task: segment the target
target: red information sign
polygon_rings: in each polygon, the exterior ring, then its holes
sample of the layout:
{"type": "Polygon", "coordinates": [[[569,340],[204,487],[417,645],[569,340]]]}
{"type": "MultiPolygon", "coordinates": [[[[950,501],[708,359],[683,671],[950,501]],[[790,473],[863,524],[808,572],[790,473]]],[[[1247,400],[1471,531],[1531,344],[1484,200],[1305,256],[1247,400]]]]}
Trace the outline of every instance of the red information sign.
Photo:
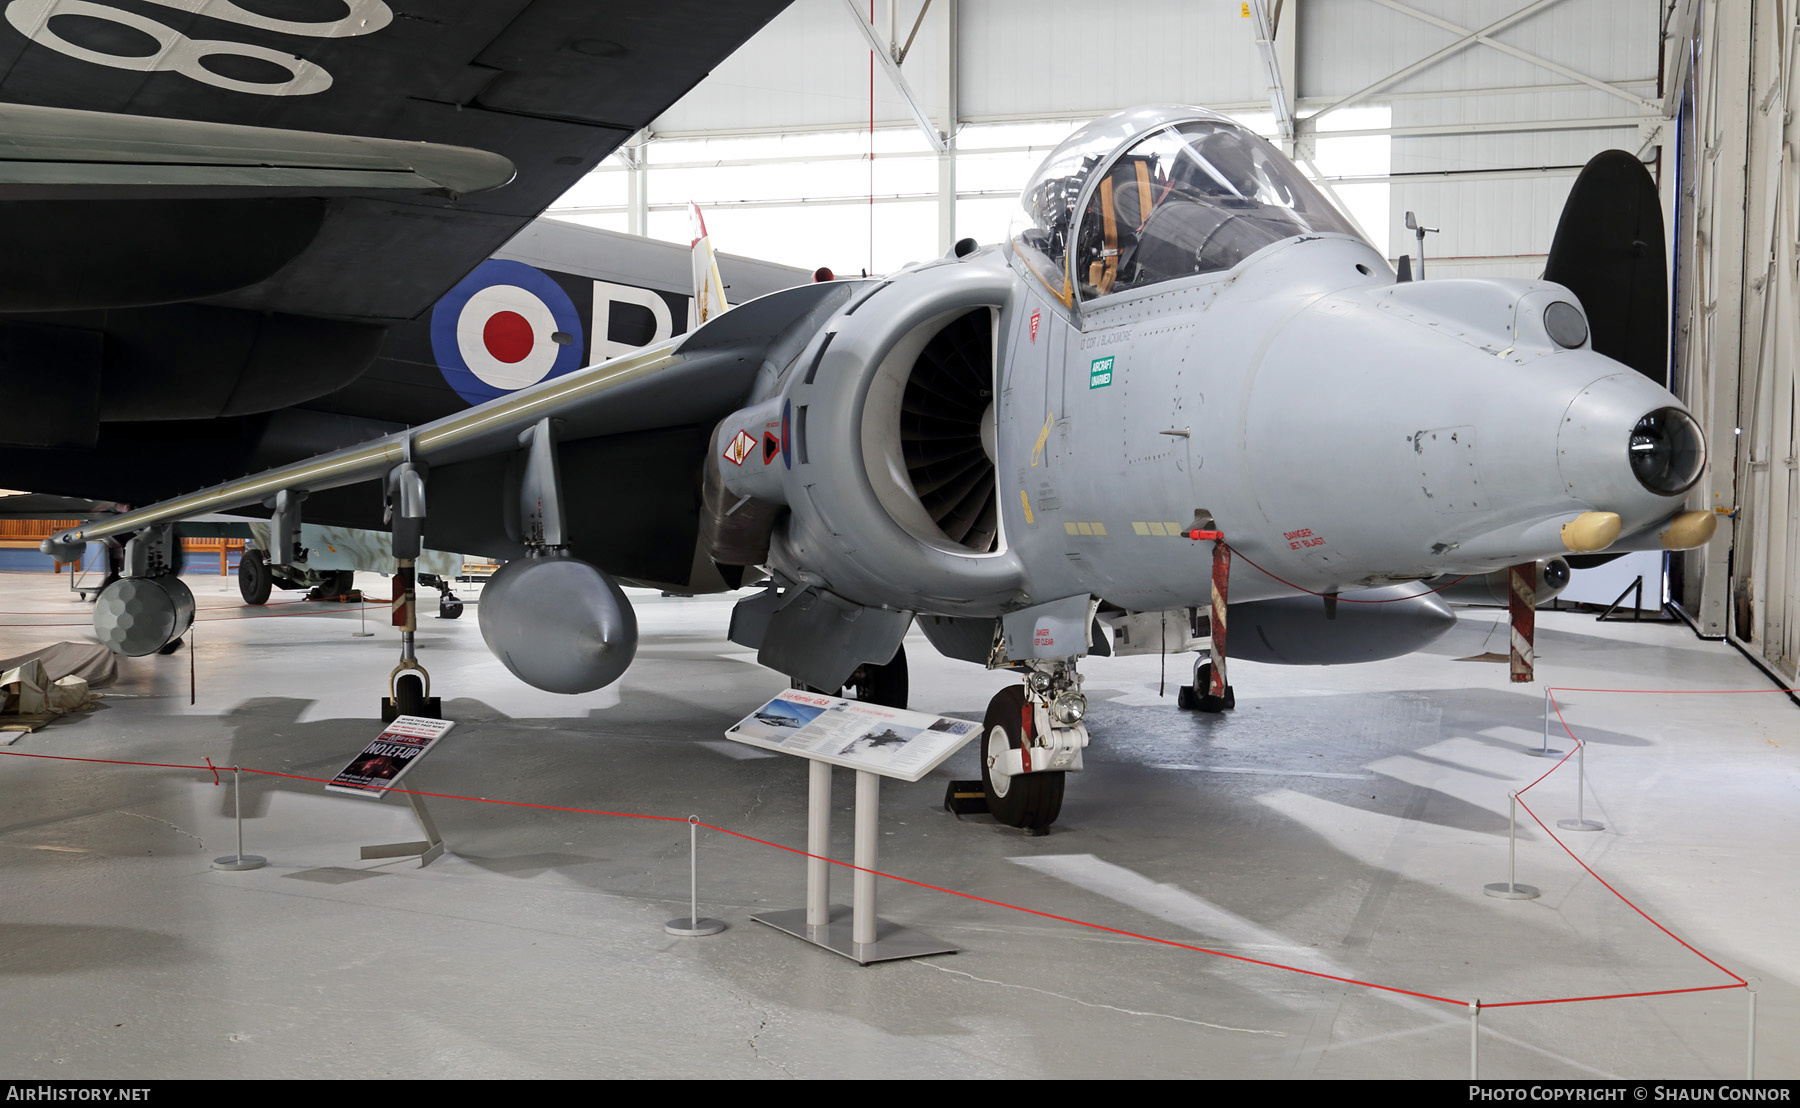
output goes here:
{"type": "Polygon", "coordinates": [[[453,725],[452,721],[400,715],[326,786],[327,790],[377,798],[385,794],[453,725]]]}

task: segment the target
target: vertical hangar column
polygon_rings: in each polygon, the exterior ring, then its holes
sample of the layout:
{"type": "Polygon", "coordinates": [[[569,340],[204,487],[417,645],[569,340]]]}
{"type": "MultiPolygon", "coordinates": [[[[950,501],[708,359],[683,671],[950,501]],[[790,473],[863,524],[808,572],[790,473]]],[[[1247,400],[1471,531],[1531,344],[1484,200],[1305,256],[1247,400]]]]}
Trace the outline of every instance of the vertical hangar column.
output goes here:
{"type": "MultiPolygon", "coordinates": [[[[1699,508],[1735,508],[1740,386],[1743,343],[1750,104],[1752,4],[1682,5],[1686,11],[1698,7],[1699,27],[1671,29],[1670,50],[1684,51],[1699,37],[1698,68],[1694,73],[1696,140],[1691,147],[1692,161],[1682,166],[1681,180],[1696,190],[1694,226],[1684,229],[1679,249],[1692,255],[1683,272],[1692,276],[1678,326],[1684,351],[1675,386],[1702,424],[1711,451],[1710,470],[1697,491],[1699,508]]],[[[1683,587],[1681,603],[1704,636],[1726,635],[1730,584],[1727,569],[1733,539],[1676,555],[1683,587]]]]}

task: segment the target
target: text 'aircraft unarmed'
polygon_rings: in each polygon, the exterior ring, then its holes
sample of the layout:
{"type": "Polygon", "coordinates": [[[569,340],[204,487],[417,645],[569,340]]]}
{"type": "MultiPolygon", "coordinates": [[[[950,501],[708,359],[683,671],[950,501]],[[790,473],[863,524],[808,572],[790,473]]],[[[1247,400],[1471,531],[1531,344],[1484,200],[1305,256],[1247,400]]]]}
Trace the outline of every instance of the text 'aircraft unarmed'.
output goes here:
{"type": "MultiPolygon", "coordinates": [[[[730,634],[768,665],[810,686],[904,699],[903,636],[915,622],[945,655],[1024,675],[989,707],[981,760],[992,811],[1015,826],[1047,827],[1087,743],[1078,661],[1087,654],[1196,646],[1216,586],[1229,593],[1234,656],[1316,664],[1396,656],[1430,643],[1454,618],[1423,581],[1442,575],[1482,574],[1572,552],[1691,547],[1711,537],[1714,516],[1682,507],[1705,462],[1697,423],[1660,383],[1592,348],[1589,319],[1570,289],[1552,282],[1486,279],[1403,281],[1275,148],[1226,118],[1200,109],[1167,107],[1119,112],[1076,131],[1037,171],[1008,244],[974,248],[879,279],[806,285],[748,302],[682,337],[387,438],[219,486],[67,533],[50,545],[65,553],[87,539],[136,532],[128,587],[162,605],[161,539],[173,519],[276,499],[340,523],[370,525],[378,503],[332,492],[359,482],[383,481],[397,557],[412,557],[425,530],[435,546],[508,554],[479,607],[484,639],[514,674],[542,689],[579,692],[616,680],[633,658],[637,627],[617,576],[684,587],[696,576],[679,549],[663,550],[666,576],[638,573],[607,553],[631,541],[639,563],[666,545],[624,480],[570,479],[650,438],[707,431],[685,462],[702,549],[726,579],[768,577],[768,589],[736,606],[730,634]]],[[[1201,664],[1183,702],[1214,710],[1229,706],[1229,689],[1201,664]]],[[[420,677],[401,669],[393,695],[416,702],[420,677]]]]}

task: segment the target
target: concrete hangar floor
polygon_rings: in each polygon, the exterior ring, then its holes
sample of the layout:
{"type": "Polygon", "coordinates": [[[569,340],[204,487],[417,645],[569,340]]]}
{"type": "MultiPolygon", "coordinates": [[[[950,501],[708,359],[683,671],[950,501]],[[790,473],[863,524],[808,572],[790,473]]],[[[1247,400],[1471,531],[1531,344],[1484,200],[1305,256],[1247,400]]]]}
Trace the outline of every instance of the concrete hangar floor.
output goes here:
{"type": "MultiPolygon", "coordinates": [[[[700,910],[731,925],[714,938],[670,938],[660,925],[687,908],[687,834],[684,825],[452,800],[430,802],[451,853],[430,866],[359,860],[358,845],[418,837],[407,805],[324,793],[315,782],[245,776],[245,850],[270,860],[255,872],[216,872],[209,861],[234,850],[231,792],[202,771],[0,757],[0,984],[9,1018],[0,1070],[20,1077],[1466,1077],[1470,999],[1501,1002],[1735,985],[1727,970],[1757,985],[1757,1076],[1800,1075],[1800,978],[1796,708],[1781,695],[1560,695],[1570,725],[1587,740],[1588,815],[1606,830],[1560,834],[1571,850],[1691,951],[1611,894],[1523,814],[1517,878],[1544,891],[1531,902],[1486,897],[1483,884],[1506,881],[1508,794],[1541,776],[1542,686],[1509,687],[1504,665],[1455,660],[1506,647],[1501,612],[1476,609],[1431,654],[1332,670],[1236,666],[1237,711],[1213,717],[1181,712],[1159,695],[1157,658],[1088,661],[1094,743],[1051,834],[1037,838],[940,808],[948,779],[977,775],[973,746],[917,785],[885,784],[880,868],[911,879],[1118,930],[1099,930],[884,880],[880,914],[960,946],[958,955],[862,967],[749,920],[754,911],[803,903],[801,859],[712,832],[700,837],[700,910]],[[1154,936],[1255,961],[1145,942],[1117,931],[1154,936]]],[[[638,594],[644,642],[619,686],[576,699],[537,693],[514,680],[484,652],[475,618],[421,621],[421,653],[457,727],[406,782],[417,790],[620,812],[688,816],[788,846],[804,844],[805,767],[725,741],[720,732],[786,683],[723,638],[730,600],[638,594]]],[[[397,652],[393,631],[355,639],[359,613],[307,604],[240,609],[231,579],[191,576],[201,610],[190,708],[188,653],[129,661],[100,707],[56,722],[2,750],[98,759],[249,767],[328,777],[377,732],[374,697],[397,652]]],[[[1732,1077],[1744,1074],[1748,994],[1732,989],[1482,1011],[1482,1077],[1732,1077]]],[[[1540,613],[1540,677],[1577,688],[1764,689],[1766,679],[1726,645],[1699,641],[1682,625],[1618,624],[1540,613]]],[[[0,655],[87,635],[61,576],[5,574],[0,655]]],[[[944,660],[917,636],[909,643],[914,707],[977,718],[1006,677],[944,660]]],[[[1547,825],[1574,815],[1573,761],[1525,796],[1547,825]]],[[[834,856],[849,859],[851,787],[838,775],[834,856]]]]}

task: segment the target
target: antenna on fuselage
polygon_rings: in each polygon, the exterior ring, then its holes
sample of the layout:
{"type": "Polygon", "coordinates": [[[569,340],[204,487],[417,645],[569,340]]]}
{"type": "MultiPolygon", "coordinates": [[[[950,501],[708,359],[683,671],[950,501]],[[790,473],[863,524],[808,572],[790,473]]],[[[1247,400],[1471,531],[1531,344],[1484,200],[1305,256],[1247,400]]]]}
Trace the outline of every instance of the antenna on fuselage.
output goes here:
{"type": "Polygon", "coordinates": [[[1420,224],[1412,211],[1406,211],[1405,216],[1405,224],[1406,228],[1415,232],[1417,240],[1417,268],[1416,277],[1421,280],[1425,277],[1424,256],[1424,242],[1426,233],[1437,233],[1440,229],[1426,227],[1420,224]]]}

